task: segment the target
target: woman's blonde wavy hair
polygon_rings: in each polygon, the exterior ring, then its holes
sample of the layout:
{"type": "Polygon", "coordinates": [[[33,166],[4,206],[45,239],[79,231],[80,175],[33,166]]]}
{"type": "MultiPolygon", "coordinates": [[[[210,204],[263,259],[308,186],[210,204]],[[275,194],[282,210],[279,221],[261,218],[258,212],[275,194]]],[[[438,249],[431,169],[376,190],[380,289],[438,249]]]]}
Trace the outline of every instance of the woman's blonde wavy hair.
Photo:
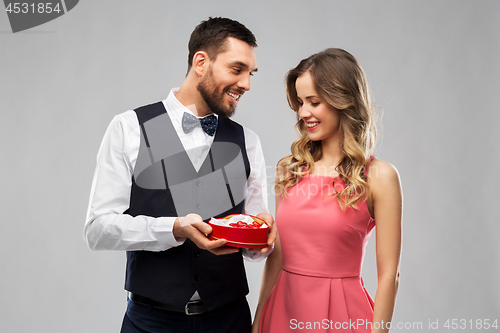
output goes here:
{"type": "Polygon", "coordinates": [[[344,211],[349,207],[357,209],[357,203],[365,199],[365,194],[369,189],[365,168],[373,152],[377,134],[374,109],[372,105],[368,83],[362,68],[354,57],[346,51],[338,48],[330,48],[302,60],[297,67],[289,71],[286,77],[288,105],[297,113],[297,127],[301,137],[291,145],[291,155],[284,158],[278,163],[278,167],[276,183],[276,191],[286,197],[286,190],[299,182],[304,175],[311,173],[314,163],[322,157],[321,141],[311,141],[305,124],[298,115],[299,104],[295,85],[297,78],[307,72],[311,75],[318,97],[332,108],[338,110],[340,117],[339,128],[342,140],[341,147],[344,157],[336,167],[339,177],[334,180],[343,179],[347,186],[340,192],[335,192],[338,202],[344,211]]]}

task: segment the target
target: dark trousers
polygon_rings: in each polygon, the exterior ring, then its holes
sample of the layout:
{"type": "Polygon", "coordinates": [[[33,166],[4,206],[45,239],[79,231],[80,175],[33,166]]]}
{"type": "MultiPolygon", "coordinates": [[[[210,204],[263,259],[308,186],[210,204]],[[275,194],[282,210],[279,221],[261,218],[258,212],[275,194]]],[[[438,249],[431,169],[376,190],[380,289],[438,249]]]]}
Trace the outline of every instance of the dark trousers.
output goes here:
{"type": "Polygon", "coordinates": [[[243,299],[236,301],[214,310],[197,315],[186,315],[183,313],[164,310],[136,303],[129,299],[127,308],[122,325],[121,333],[209,333],[251,333],[251,313],[245,297],[243,299]]]}

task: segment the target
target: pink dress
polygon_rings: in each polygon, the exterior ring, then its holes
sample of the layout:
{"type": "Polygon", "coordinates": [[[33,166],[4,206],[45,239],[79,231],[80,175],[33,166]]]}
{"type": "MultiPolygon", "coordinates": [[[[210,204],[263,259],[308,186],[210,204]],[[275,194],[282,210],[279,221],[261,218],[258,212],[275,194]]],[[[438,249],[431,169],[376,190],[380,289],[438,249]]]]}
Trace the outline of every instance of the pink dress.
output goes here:
{"type": "MultiPolygon", "coordinates": [[[[350,208],[343,212],[335,196],[323,197],[333,192],[332,177],[307,175],[295,186],[288,189],[286,198],[281,197],[276,218],[282,249],[282,268],[276,284],[265,304],[260,323],[260,333],[277,333],[303,331],[308,332],[370,332],[373,313],[373,300],[365,289],[360,275],[367,242],[375,225],[375,221],[370,216],[366,202],[358,203],[358,210],[350,208]]],[[[346,186],[342,181],[335,181],[335,187],[346,186]]]]}

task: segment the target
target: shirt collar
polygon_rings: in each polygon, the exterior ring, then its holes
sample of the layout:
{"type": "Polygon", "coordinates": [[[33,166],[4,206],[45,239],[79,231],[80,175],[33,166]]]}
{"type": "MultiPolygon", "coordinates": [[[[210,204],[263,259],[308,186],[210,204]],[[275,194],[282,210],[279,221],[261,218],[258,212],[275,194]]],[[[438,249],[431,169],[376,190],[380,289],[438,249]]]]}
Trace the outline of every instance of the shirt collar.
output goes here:
{"type": "MultiPolygon", "coordinates": [[[[193,112],[183,105],[175,96],[175,95],[178,91],[181,88],[177,87],[172,89],[171,90],[167,98],[163,102],[166,108],[171,114],[178,124],[181,124],[184,112],[186,112],[194,116],[196,116],[193,112]]],[[[218,118],[218,114],[214,114],[217,118],[218,118]]]]}

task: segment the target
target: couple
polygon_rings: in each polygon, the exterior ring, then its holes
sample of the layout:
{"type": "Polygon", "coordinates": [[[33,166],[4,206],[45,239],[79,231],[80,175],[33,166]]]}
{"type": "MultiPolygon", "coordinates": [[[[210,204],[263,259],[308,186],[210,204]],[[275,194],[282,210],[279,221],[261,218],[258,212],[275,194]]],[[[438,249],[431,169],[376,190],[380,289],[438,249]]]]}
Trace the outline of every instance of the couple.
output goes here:
{"type": "Polygon", "coordinates": [[[292,146],[292,154],[278,162],[276,181],[276,224],[267,209],[266,168],[260,141],[256,134],[229,119],[242,95],[250,89],[250,78],[258,70],[254,50],[257,45],[254,35],[241,23],[225,18],[210,18],[195,27],[189,42],[188,73],[181,87],[172,90],[165,100],[122,113],[113,119],[107,130],[99,150],[84,231],[86,242],[93,250],[126,250],[127,254],[125,287],[130,296],[120,332],[287,332],[295,329],[313,331],[388,332],[388,327],[379,324],[391,321],[396,296],[401,239],[401,193],[397,171],[391,165],[372,156],[376,133],[366,78],[357,61],[348,52],[338,49],[328,49],[301,61],[287,76],[287,98],[292,109],[296,112],[301,136],[292,146]],[[226,240],[208,240],[212,228],[205,222],[212,217],[219,218],[231,214],[249,214],[258,216],[269,225],[268,246],[259,251],[225,246],[226,240]],[[378,282],[375,305],[363,286],[360,274],[365,245],[376,223],[378,282]],[[267,258],[254,325],[246,298],[248,290],[243,258],[253,261],[267,258]]]}

